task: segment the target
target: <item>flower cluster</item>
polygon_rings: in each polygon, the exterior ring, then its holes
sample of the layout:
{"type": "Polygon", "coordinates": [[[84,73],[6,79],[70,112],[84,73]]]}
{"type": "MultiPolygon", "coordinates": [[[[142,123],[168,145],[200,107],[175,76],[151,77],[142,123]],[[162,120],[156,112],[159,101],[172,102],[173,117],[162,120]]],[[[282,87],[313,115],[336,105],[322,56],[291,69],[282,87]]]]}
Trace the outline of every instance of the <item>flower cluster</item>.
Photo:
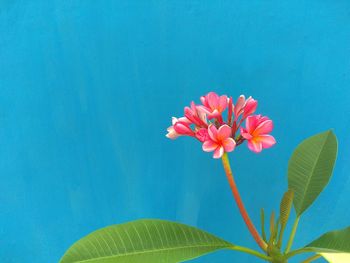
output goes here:
{"type": "Polygon", "coordinates": [[[220,96],[214,92],[210,92],[206,95],[201,97],[201,105],[196,105],[193,101],[189,107],[184,107],[184,117],[178,118],[172,117],[172,125],[167,130],[168,132],[166,136],[171,139],[175,139],[180,136],[190,136],[199,140],[202,144],[202,149],[207,152],[214,152],[213,158],[221,158],[224,152],[232,152],[235,148],[246,140],[249,149],[255,153],[259,153],[265,148],[273,146],[276,142],[273,136],[269,135],[273,128],[273,122],[268,117],[259,115],[253,115],[257,107],[257,101],[250,97],[246,99],[244,95],[239,96],[235,104],[233,102],[232,97],[229,98],[225,95],[220,96]],[[244,123],[246,127],[242,127],[244,123]]]}

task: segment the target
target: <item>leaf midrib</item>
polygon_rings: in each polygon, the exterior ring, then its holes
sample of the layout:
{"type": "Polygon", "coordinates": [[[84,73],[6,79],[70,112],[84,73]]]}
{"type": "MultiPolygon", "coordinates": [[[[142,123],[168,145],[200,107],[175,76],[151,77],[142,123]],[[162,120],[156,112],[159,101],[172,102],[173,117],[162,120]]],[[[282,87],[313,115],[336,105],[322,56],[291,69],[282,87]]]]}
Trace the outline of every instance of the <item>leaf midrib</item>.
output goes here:
{"type": "Polygon", "coordinates": [[[156,249],[144,251],[140,251],[128,253],[122,253],[118,255],[107,256],[91,259],[76,261],[75,260],[76,263],[85,262],[92,262],[98,260],[114,258],[126,256],[129,256],[142,254],[155,253],[168,250],[173,250],[180,249],[178,250],[184,249],[201,247],[202,248],[209,247],[207,248],[213,247],[222,248],[235,247],[232,245],[228,244],[225,246],[222,245],[224,244],[216,244],[214,245],[196,245],[186,246],[182,246],[167,248],[156,249]]]}

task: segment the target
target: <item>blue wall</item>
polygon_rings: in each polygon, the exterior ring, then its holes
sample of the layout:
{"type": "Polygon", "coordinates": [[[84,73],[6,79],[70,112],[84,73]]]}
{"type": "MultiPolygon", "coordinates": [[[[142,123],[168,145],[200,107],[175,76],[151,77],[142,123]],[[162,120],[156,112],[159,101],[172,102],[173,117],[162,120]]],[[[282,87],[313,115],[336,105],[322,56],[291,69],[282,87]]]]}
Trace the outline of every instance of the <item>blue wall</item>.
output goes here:
{"type": "MultiPolygon", "coordinates": [[[[280,197],[286,188],[286,169],[288,159],[293,149],[303,138],[332,127],[340,140],[339,156],[333,179],[313,207],[304,214],[295,244],[301,246],[325,231],[349,225],[350,115],[350,1],[201,1],[24,1],[2,0],[0,4],[0,252],[1,262],[28,262],[39,263],[56,262],[69,246],[80,237],[100,227],[144,217],[171,219],[201,227],[236,243],[256,248],[243,223],[233,202],[220,162],[203,152],[196,141],[183,137],[174,142],[163,137],[171,116],[180,116],[185,105],[211,90],[236,96],[242,93],[253,96],[260,101],[259,110],[275,121],[274,135],[279,142],[275,147],[257,156],[242,146],[231,155],[233,166],[242,195],[254,221],[259,222],[259,211],[262,206],[269,211],[278,209],[280,197]]],[[[261,262],[250,257],[233,252],[219,252],[193,261],[198,262],[261,262]]]]}

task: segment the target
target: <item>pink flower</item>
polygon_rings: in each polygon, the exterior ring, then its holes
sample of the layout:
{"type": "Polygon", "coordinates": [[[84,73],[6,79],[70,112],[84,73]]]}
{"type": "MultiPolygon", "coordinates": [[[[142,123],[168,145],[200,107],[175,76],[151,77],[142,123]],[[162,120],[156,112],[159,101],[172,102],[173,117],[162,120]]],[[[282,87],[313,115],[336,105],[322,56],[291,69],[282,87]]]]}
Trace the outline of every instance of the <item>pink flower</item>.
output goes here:
{"type": "Polygon", "coordinates": [[[236,105],[234,105],[234,110],[235,120],[239,119],[238,118],[243,112],[244,107],[245,103],[245,97],[244,95],[240,95],[238,99],[237,100],[236,105]]]}
{"type": "Polygon", "coordinates": [[[240,95],[240,96],[237,100],[237,102],[235,106],[234,105],[234,110],[235,120],[237,120],[239,116],[243,114],[243,119],[247,118],[250,115],[254,113],[257,107],[257,101],[250,97],[246,100],[244,95],[240,95]]]}
{"type": "Polygon", "coordinates": [[[203,105],[199,106],[197,106],[199,110],[200,110],[207,114],[208,119],[219,118],[221,118],[221,115],[223,111],[227,108],[228,103],[228,99],[226,95],[219,96],[219,95],[213,92],[209,92],[206,96],[202,96],[200,99],[203,105]]]}
{"type": "Polygon", "coordinates": [[[180,121],[177,121],[173,126],[174,129],[177,134],[181,135],[194,136],[195,133],[194,132],[191,128],[189,123],[184,122],[180,121]]]}
{"type": "Polygon", "coordinates": [[[189,136],[198,139],[202,144],[203,151],[214,152],[213,158],[221,158],[224,153],[232,151],[246,140],[250,150],[257,153],[262,151],[262,149],[270,147],[276,143],[275,138],[268,134],[273,130],[273,123],[269,118],[258,115],[253,115],[257,107],[257,101],[250,96],[246,99],[244,95],[239,96],[234,106],[232,99],[225,95],[220,96],[214,92],[210,92],[200,98],[202,105],[197,105],[192,101],[190,106],[184,108],[184,117],[178,118],[172,118],[172,126],[168,127],[166,137],[171,139],[175,139],[180,136],[189,136]],[[246,127],[241,129],[241,125],[246,121],[246,127]],[[224,110],[227,110],[227,114],[225,114],[224,110]],[[227,120],[222,119],[227,116],[227,120]]]}
{"type": "Polygon", "coordinates": [[[186,126],[186,128],[189,127],[190,122],[186,117],[182,117],[178,119],[179,118],[172,117],[172,126],[168,127],[167,129],[168,133],[166,135],[167,138],[171,139],[175,139],[180,136],[185,134],[181,133],[183,131],[181,128],[181,126],[177,127],[178,131],[180,131],[180,133],[176,131],[174,125],[179,122],[181,124],[186,126]]]}
{"type": "Polygon", "coordinates": [[[268,148],[274,145],[276,142],[273,136],[267,134],[273,130],[273,122],[267,117],[263,117],[260,115],[255,115],[251,116],[248,116],[246,120],[246,128],[241,128],[241,136],[248,141],[248,148],[252,151],[257,153],[261,152],[263,148],[268,148]]]}
{"type": "Polygon", "coordinates": [[[216,158],[221,158],[225,151],[226,152],[230,152],[234,150],[236,145],[236,143],[232,137],[231,139],[231,129],[227,124],[220,126],[218,130],[212,123],[208,128],[208,132],[209,138],[203,143],[202,148],[205,152],[210,152],[214,151],[213,157],[216,158]]]}
{"type": "Polygon", "coordinates": [[[247,118],[247,117],[255,112],[257,107],[257,101],[255,100],[251,97],[249,97],[246,101],[243,112],[243,119],[247,118]]]}
{"type": "Polygon", "coordinates": [[[197,126],[201,127],[202,126],[206,127],[208,126],[206,116],[207,115],[203,112],[198,110],[194,102],[191,102],[191,107],[185,107],[184,112],[187,119],[197,126]]]}
{"type": "Polygon", "coordinates": [[[195,136],[199,141],[203,142],[209,139],[208,129],[206,128],[200,128],[197,132],[196,130],[195,136]]]}

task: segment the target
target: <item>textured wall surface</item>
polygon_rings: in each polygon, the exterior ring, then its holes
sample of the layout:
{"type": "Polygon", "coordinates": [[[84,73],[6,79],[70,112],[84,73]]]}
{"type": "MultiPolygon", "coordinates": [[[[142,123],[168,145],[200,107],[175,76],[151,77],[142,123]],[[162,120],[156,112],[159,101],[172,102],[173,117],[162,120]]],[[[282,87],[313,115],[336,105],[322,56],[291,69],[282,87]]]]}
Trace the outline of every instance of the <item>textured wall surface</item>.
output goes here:
{"type": "MultiPolygon", "coordinates": [[[[176,220],[200,227],[241,245],[256,247],[234,205],[220,162],[201,150],[199,143],[183,137],[174,142],[163,137],[172,115],[180,116],[185,105],[211,90],[236,96],[242,93],[259,99],[259,110],[274,120],[277,145],[259,155],[249,152],[246,147],[240,147],[231,156],[238,186],[254,221],[259,223],[259,211],[262,206],[269,212],[278,209],[279,199],[286,188],[286,169],[289,156],[296,145],[305,137],[333,127],[340,143],[338,159],[333,179],[312,208],[303,216],[295,244],[301,246],[325,231],[349,225],[350,181],[350,59],[350,1],[205,1],[25,1],[1,0],[0,5],[0,257],[3,263],[31,262],[36,263],[56,262],[74,241],[97,228],[138,218],[153,217],[176,220]]],[[[218,252],[192,262],[261,262],[248,256],[233,252],[218,252]]]]}

